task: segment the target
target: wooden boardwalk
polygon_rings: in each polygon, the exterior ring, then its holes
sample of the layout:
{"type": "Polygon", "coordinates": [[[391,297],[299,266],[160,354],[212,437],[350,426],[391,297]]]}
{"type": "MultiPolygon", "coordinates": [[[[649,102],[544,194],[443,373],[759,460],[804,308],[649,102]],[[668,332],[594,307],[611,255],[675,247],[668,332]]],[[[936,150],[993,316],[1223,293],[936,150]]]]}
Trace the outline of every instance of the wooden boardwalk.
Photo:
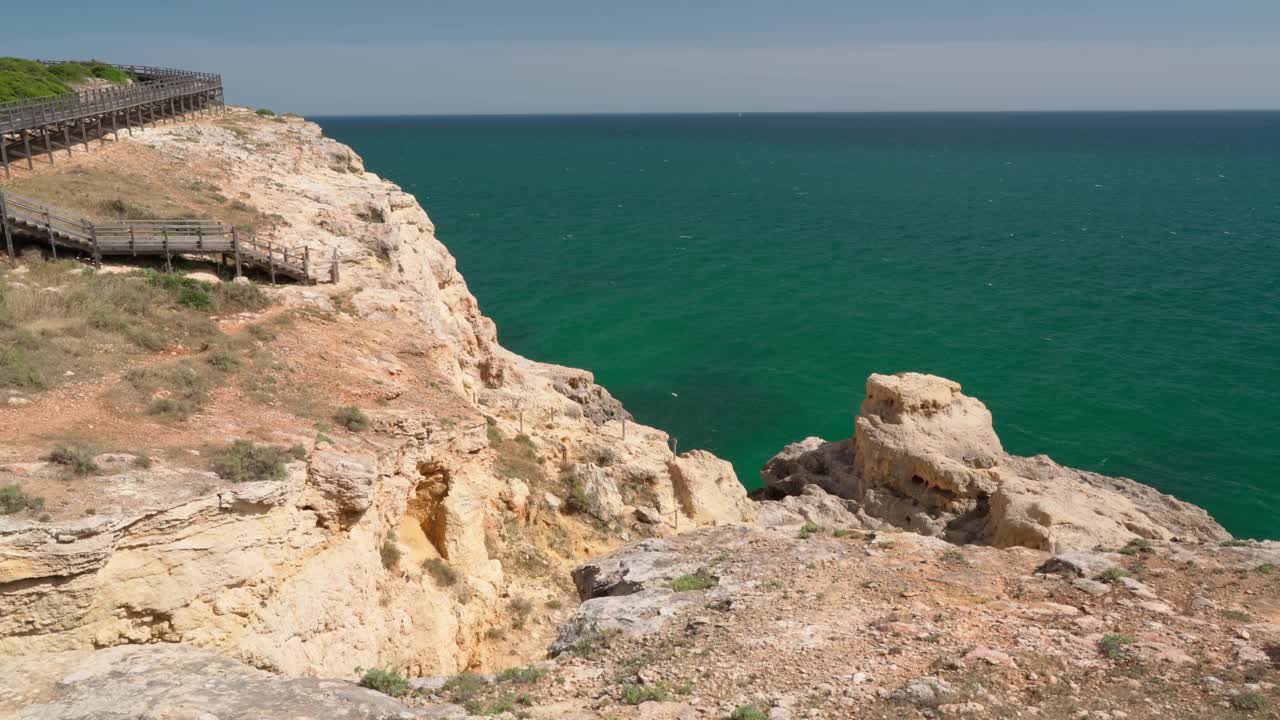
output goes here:
{"type": "Polygon", "coordinates": [[[281,276],[306,283],[322,280],[338,282],[338,256],[336,248],[330,256],[313,263],[309,248],[292,249],[240,235],[236,229],[213,221],[185,220],[154,220],[101,224],[12,192],[0,190],[0,230],[11,262],[16,262],[15,241],[26,239],[49,245],[54,258],[60,251],[86,255],[99,267],[104,256],[162,256],[171,268],[173,255],[202,255],[218,257],[224,265],[234,263],[236,277],[241,276],[246,265],[265,272],[273,283],[281,276]]]}
{"type": "MultiPolygon", "coordinates": [[[[129,85],[98,88],[81,92],[0,103],[0,164],[7,178],[11,176],[11,166],[24,164],[31,170],[37,157],[55,162],[55,151],[65,150],[69,155],[74,144],[81,143],[87,147],[90,140],[104,141],[106,134],[111,133],[118,139],[121,129],[131,133],[134,127],[140,127],[189,114],[218,112],[225,109],[222,80],[220,75],[146,66],[114,65],[132,74],[137,81],[129,85]]],[[[38,61],[51,66],[66,61],[38,61]]]]}

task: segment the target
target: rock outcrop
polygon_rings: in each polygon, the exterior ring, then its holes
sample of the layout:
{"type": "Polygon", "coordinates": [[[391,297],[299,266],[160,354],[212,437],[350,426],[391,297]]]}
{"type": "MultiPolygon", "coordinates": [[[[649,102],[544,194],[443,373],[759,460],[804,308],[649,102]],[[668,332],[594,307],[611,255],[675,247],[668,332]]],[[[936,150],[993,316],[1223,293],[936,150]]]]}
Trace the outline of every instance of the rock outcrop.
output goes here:
{"type": "Polygon", "coordinates": [[[787,447],[766,465],[761,475],[772,496],[796,496],[813,486],[856,504],[849,510],[898,527],[959,542],[1051,549],[1084,549],[1100,546],[1121,547],[1134,538],[1221,541],[1231,536],[1200,509],[1132,481],[1063,468],[1044,457],[1020,458],[1006,454],[993,428],[991,414],[979,400],[964,395],[959,384],[933,375],[871,375],[852,439],[829,443],[813,437],[787,447]]]}
{"type": "Polygon", "coordinates": [[[405,720],[448,717],[442,713],[413,710],[389,696],[342,681],[286,678],[266,672],[211,652],[180,645],[125,646],[98,651],[72,651],[42,656],[39,665],[10,657],[0,663],[0,716],[24,720],[81,720],[85,718],[217,718],[221,720],[405,720]],[[19,708],[13,716],[5,711],[19,708]]]}

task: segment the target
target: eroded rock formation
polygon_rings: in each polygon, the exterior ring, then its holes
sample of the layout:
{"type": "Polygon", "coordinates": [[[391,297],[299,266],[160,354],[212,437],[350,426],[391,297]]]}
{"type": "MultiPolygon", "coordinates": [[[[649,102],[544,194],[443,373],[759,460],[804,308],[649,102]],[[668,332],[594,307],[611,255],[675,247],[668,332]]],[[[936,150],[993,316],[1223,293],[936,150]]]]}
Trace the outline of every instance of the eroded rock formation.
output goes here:
{"type": "Polygon", "coordinates": [[[1111,478],[1061,467],[1044,457],[1020,458],[1006,454],[993,428],[991,415],[983,403],[962,393],[958,382],[915,373],[870,376],[853,438],[829,443],[813,437],[787,447],[767,464],[760,475],[774,497],[797,496],[813,487],[855,503],[849,510],[898,527],[959,542],[1051,549],[1091,548],[1099,545],[1119,547],[1134,538],[1218,541],[1231,537],[1202,510],[1127,479],[1111,478]]]}

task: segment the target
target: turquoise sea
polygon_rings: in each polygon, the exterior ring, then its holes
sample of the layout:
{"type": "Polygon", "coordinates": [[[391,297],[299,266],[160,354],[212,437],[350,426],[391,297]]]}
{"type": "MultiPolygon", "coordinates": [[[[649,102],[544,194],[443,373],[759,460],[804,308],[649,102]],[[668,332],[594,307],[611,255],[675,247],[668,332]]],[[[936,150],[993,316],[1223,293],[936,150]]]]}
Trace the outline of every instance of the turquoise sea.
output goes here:
{"type": "Polygon", "coordinates": [[[916,370],[947,376],[987,403],[1008,451],[1047,454],[1064,464],[1132,477],[1207,508],[1237,536],[1280,537],[1280,113],[1020,113],[358,118],[321,118],[327,133],[361,152],[369,168],[418,195],[507,347],[532,358],[589,369],[642,421],[678,435],[680,449],[707,448],[732,461],[747,486],[759,486],[758,469],[781,446],[809,435],[849,436],[868,373],[916,370]]]}

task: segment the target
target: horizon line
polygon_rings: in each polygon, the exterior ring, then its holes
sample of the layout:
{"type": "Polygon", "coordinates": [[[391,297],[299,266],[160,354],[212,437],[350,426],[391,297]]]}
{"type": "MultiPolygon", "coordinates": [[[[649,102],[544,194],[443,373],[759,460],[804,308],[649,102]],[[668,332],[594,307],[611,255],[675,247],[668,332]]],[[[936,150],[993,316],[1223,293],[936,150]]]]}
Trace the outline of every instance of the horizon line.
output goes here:
{"type": "Polygon", "coordinates": [[[1020,109],[998,110],[825,110],[733,111],[589,111],[517,112],[376,113],[362,114],[320,112],[314,113],[295,113],[303,117],[330,118],[509,118],[532,117],[647,117],[670,116],[735,116],[822,115],[966,115],[1131,114],[1280,113],[1280,107],[1272,108],[1193,108],[1171,109],[1020,109]]]}

